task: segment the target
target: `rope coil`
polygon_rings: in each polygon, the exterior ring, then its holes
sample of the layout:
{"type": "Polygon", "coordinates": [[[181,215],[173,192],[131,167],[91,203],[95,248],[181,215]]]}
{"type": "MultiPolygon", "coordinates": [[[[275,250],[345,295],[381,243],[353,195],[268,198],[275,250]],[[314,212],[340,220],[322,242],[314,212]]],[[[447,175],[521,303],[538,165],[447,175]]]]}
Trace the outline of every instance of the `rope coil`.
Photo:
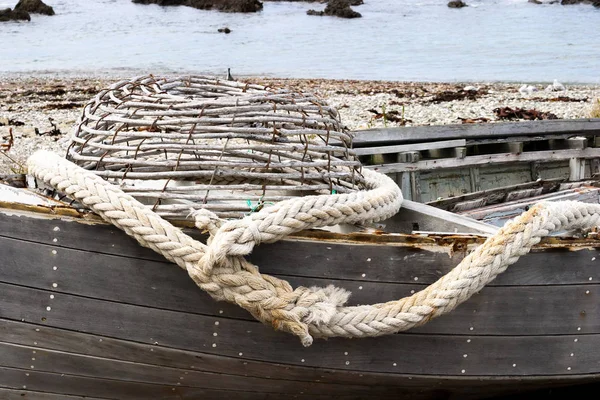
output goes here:
{"type": "Polygon", "coordinates": [[[292,288],[287,281],[259,273],[258,268],[243,258],[258,243],[275,241],[300,230],[333,224],[383,220],[395,214],[401,205],[402,195],[397,185],[385,175],[366,170],[364,176],[368,191],[336,195],[311,196],[287,200],[236,221],[223,222],[205,209],[195,216],[198,227],[210,230],[211,238],[207,245],[194,240],[116,186],[56,155],[45,151],[38,151],[27,160],[30,174],[73,199],[77,200],[134,238],[141,244],[154,250],[185,269],[196,284],[217,300],[226,300],[244,308],[260,321],[298,336],[304,346],[309,346],[315,337],[343,337],[354,338],[385,335],[413,328],[452,310],[481,289],[525,254],[545,236],[560,230],[590,228],[597,226],[600,219],[600,205],[569,201],[537,204],[528,211],[508,223],[469,255],[456,267],[433,284],[409,297],[378,304],[359,306],[344,306],[350,292],[331,286],[324,288],[292,288]]]}

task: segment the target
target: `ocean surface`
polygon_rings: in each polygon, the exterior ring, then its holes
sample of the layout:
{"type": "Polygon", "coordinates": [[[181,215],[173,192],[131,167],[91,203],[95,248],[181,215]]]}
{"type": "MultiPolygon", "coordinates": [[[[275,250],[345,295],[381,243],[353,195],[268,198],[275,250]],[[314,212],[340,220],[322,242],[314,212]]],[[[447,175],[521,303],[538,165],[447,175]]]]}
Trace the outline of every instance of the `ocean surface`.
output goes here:
{"type": "MultiPolygon", "coordinates": [[[[399,81],[492,81],[535,82],[600,83],[600,10],[588,5],[565,6],[532,4],[525,0],[466,0],[470,7],[457,10],[446,7],[447,0],[364,0],[366,4],[353,8],[363,14],[363,18],[351,20],[305,15],[309,8],[321,10],[325,7],[318,3],[264,2],[264,11],[253,14],[235,14],[198,10],[186,7],[164,7],[134,4],[129,0],[47,0],[58,15],[52,16],[33,15],[30,23],[0,22],[0,74],[25,73],[75,74],[198,73],[224,74],[229,66],[233,75],[262,75],[279,77],[392,80],[399,81]],[[232,30],[231,34],[218,33],[217,29],[226,26],[232,30]]],[[[0,8],[12,7],[17,1],[0,0],[0,8]]]]}

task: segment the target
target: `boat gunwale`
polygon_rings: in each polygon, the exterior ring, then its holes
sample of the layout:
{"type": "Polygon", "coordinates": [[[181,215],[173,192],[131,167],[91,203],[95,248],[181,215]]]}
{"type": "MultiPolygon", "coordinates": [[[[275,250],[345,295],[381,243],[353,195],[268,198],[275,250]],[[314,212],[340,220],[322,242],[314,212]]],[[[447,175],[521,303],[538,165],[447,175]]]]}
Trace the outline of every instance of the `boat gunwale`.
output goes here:
{"type": "MultiPolygon", "coordinates": [[[[361,231],[346,233],[341,233],[318,229],[309,229],[288,236],[282,240],[330,242],[357,245],[379,245],[406,246],[418,248],[445,247],[450,247],[454,250],[465,250],[470,247],[481,244],[487,239],[488,235],[476,233],[456,233],[438,232],[411,234],[386,232],[382,230],[374,230],[370,232],[361,231]]],[[[0,213],[7,214],[15,213],[35,218],[58,219],[92,225],[111,225],[91,211],[77,209],[68,205],[60,206],[33,205],[9,201],[0,201],[0,213]]],[[[600,248],[600,235],[592,234],[584,238],[559,236],[545,237],[538,244],[534,246],[534,250],[549,249],[563,249],[574,250],[600,248]]],[[[185,230],[196,229],[192,221],[174,220],[170,221],[173,225],[185,230]]],[[[197,232],[187,232],[197,236],[197,232]]]]}

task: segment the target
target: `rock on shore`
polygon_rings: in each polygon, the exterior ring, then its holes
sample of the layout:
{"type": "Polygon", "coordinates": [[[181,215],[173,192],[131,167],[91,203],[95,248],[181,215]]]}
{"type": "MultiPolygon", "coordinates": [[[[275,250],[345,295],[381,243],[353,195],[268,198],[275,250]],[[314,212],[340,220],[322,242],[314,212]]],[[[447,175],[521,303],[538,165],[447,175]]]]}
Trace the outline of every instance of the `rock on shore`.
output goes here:
{"type": "Polygon", "coordinates": [[[13,21],[30,21],[31,19],[29,13],[23,11],[13,10],[9,8],[2,10],[0,10],[0,22],[13,21]]]}
{"type": "Polygon", "coordinates": [[[14,8],[14,9],[7,8],[7,9],[0,10],[0,22],[13,21],[31,21],[31,14],[55,15],[53,8],[47,5],[40,0],[20,0],[14,8]]]}
{"type": "Polygon", "coordinates": [[[210,10],[212,9],[224,12],[239,12],[243,13],[256,12],[263,9],[263,4],[257,0],[132,0],[133,3],[142,4],[156,4],[162,6],[187,6],[198,9],[206,10],[210,10]]]}
{"type": "Polygon", "coordinates": [[[600,7],[600,0],[561,0],[561,4],[564,5],[584,4],[590,4],[595,6],[596,7],[600,7]]]}
{"type": "Polygon", "coordinates": [[[55,13],[52,7],[47,5],[40,0],[20,0],[17,4],[14,9],[16,11],[23,11],[32,14],[55,15],[55,13]]]}
{"type": "Polygon", "coordinates": [[[361,14],[351,9],[350,5],[356,5],[363,4],[361,0],[352,2],[349,0],[329,0],[326,7],[324,11],[308,10],[307,13],[309,15],[324,16],[334,16],[342,18],[359,18],[363,16],[361,14]]]}
{"type": "Polygon", "coordinates": [[[456,1],[451,1],[446,5],[450,8],[460,8],[467,7],[468,5],[462,1],[460,0],[456,1]]]}

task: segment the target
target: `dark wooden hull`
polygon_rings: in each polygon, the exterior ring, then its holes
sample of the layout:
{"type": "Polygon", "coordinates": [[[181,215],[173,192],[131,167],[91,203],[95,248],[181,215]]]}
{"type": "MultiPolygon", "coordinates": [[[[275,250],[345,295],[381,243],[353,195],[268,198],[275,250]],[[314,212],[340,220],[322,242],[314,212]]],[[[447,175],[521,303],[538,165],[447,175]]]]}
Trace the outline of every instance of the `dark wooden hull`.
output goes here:
{"type": "MultiPolygon", "coordinates": [[[[296,338],[256,322],[243,309],[215,301],[196,287],[186,273],[111,226],[82,218],[0,209],[0,398],[68,399],[85,397],[89,399],[276,399],[284,397],[303,399],[480,398],[542,388],[597,382],[600,378],[600,269],[600,241],[550,239],[449,315],[409,332],[378,338],[354,340],[340,339],[318,340],[309,348],[303,348],[296,338]]],[[[466,236],[422,237],[399,235],[340,234],[312,232],[271,245],[260,245],[250,257],[263,271],[288,279],[294,285],[335,285],[352,290],[352,304],[364,304],[400,298],[425,287],[458,263],[481,239],[466,236]]]]}

